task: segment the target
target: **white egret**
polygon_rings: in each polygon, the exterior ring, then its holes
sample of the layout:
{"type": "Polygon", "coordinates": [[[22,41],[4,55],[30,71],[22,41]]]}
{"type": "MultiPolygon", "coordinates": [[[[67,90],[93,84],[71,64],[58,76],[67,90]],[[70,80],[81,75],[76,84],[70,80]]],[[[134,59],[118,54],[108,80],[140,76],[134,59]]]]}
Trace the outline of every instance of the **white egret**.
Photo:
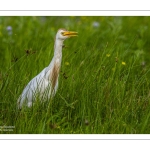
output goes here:
{"type": "Polygon", "coordinates": [[[68,31],[64,29],[59,29],[56,35],[54,47],[54,55],[48,67],[44,68],[41,72],[30,81],[24,89],[17,102],[19,110],[20,109],[21,109],[23,105],[30,107],[33,105],[33,101],[34,101],[38,98],[41,100],[49,99],[55,95],[58,88],[58,83],[59,73],[61,65],[62,57],[62,49],[64,40],[70,37],[77,36],[77,32],[72,31],[68,31]]]}

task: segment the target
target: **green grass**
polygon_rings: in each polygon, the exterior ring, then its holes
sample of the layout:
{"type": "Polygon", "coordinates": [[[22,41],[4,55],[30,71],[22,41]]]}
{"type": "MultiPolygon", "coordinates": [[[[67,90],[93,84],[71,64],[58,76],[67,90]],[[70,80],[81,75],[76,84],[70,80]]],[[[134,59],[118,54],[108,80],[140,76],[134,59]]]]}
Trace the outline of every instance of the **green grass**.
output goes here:
{"type": "Polygon", "coordinates": [[[150,133],[150,55],[149,51],[150,45],[149,38],[150,40],[150,17],[69,17],[0,17],[0,105],[0,126],[14,126],[13,131],[5,131],[1,129],[0,133],[78,133],[94,133],[98,134],[105,133],[125,133],[132,134],[150,133]],[[63,50],[63,58],[59,81],[59,87],[57,93],[53,99],[46,103],[41,105],[37,102],[33,108],[29,109],[17,110],[17,100],[22,91],[27,83],[43,69],[49,64],[53,56],[53,52],[54,38],[56,33],[59,28],[64,28],[79,32],[79,37],[70,38],[65,41],[65,47],[63,50]],[[6,30],[8,26],[12,26],[12,33],[6,30]]]}

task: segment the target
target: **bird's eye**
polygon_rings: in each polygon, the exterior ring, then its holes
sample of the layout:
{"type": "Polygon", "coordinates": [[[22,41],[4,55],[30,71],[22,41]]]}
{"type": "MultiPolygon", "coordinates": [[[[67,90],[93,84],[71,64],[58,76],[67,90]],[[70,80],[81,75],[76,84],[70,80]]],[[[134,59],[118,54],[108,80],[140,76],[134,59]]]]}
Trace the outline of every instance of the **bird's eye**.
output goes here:
{"type": "Polygon", "coordinates": [[[61,35],[64,35],[64,32],[61,32],[61,35]]]}

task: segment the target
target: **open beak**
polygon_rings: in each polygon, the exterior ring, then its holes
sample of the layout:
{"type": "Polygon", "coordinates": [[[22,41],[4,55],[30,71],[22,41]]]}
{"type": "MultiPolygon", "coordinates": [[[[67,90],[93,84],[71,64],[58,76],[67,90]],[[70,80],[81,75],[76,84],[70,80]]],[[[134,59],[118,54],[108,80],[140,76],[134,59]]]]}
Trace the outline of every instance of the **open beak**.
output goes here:
{"type": "Polygon", "coordinates": [[[78,36],[78,33],[73,31],[66,31],[62,33],[64,37],[65,36],[72,37],[74,36],[78,36]]]}

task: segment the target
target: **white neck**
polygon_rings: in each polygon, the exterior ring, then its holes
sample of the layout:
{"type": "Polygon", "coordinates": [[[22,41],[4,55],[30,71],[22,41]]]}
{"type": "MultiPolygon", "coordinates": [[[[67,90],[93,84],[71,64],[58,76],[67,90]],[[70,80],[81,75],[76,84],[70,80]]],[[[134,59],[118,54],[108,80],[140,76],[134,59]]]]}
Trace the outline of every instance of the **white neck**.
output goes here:
{"type": "Polygon", "coordinates": [[[60,69],[62,58],[62,52],[63,40],[56,39],[55,41],[54,48],[54,55],[52,60],[47,69],[49,70],[49,69],[54,67],[55,64],[56,66],[56,63],[59,67],[60,69]]]}
{"type": "Polygon", "coordinates": [[[54,59],[57,63],[59,60],[61,64],[62,56],[62,52],[63,40],[56,39],[55,41],[54,50],[54,59]]]}

